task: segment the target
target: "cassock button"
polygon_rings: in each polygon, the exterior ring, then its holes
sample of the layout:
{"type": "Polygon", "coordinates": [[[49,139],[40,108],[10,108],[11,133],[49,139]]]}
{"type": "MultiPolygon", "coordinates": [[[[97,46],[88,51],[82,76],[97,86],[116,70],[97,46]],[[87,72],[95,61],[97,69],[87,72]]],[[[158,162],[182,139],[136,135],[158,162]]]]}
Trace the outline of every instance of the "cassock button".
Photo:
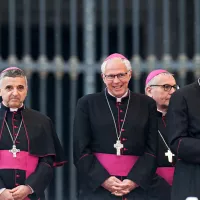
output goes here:
{"type": "Polygon", "coordinates": [[[122,129],[122,132],[126,131],[124,130],[126,129],[122,129]]]}
{"type": "Polygon", "coordinates": [[[121,114],[123,111],[124,110],[120,110],[121,114]]]}
{"type": "Polygon", "coordinates": [[[16,126],[14,126],[14,128],[19,128],[16,126]]]}
{"type": "Polygon", "coordinates": [[[129,150],[127,148],[123,148],[124,152],[125,151],[129,150]]]}
{"type": "Polygon", "coordinates": [[[17,184],[16,182],[15,186],[19,186],[18,182],[17,184]]]}
{"type": "Polygon", "coordinates": [[[122,141],[126,141],[128,139],[126,138],[122,138],[122,141]]]}
{"type": "Polygon", "coordinates": [[[17,141],[15,142],[18,144],[21,142],[17,141]]]}
{"type": "Polygon", "coordinates": [[[15,176],[18,178],[21,176],[18,174],[15,176]]]}
{"type": "Polygon", "coordinates": [[[122,119],[119,121],[123,122],[125,120],[122,119]]]}

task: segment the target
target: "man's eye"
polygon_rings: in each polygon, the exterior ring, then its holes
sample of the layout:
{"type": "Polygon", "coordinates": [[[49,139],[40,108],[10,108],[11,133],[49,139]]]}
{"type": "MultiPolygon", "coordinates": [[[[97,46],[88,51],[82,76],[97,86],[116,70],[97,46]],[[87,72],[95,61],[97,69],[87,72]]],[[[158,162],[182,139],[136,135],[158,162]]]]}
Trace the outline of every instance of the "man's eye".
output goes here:
{"type": "Polygon", "coordinates": [[[107,75],[108,78],[114,78],[114,75],[107,75]]]}
{"type": "Polygon", "coordinates": [[[167,89],[172,88],[170,87],[172,86],[168,85],[163,86],[167,89]]]}
{"type": "Polygon", "coordinates": [[[8,86],[7,85],[6,90],[11,90],[12,88],[12,86],[8,86]]]}
{"type": "Polygon", "coordinates": [[[18,86],[18,90],[23,90],[24,88],[24,86],[18,86]]]}
{"type": "Polygon", "coordinates": [[[119,76],[117,77],[124,77],[126,75],[122,73],[117,75],[119,76]]]}

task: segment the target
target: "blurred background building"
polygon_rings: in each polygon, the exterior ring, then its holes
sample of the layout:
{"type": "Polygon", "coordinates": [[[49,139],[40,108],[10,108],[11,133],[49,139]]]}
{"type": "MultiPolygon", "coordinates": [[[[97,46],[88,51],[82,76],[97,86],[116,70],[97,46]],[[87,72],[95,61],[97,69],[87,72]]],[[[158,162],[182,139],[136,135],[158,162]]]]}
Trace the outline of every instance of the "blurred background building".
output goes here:
{"type": "Polygon", "coordinates": [[[75,170],[72,163],[72,126],[75,106],[78,98],[86,94],[102,90],[104,86],[100,76],[100,66],[103,59],[112,53],[118,52],[123,54],[132,61],[133,77],[130,83],[130,88],[136,92],[144,92],[144,81],[148,72],[157,68],[167,69],[174,73],[180,86],[186,85],[200,76],[200,0],[195,0],[0,0],[0,70],[10,66],[17,66],[26,70],[29,80],[29,94],[26,101],[27,105],[46,114],[53,119],[60,139],[69,158],[69,162],[64,168],[56,170],[54,178],[47,191],[48,200],[75,200],[76,182],[75,170]]]}

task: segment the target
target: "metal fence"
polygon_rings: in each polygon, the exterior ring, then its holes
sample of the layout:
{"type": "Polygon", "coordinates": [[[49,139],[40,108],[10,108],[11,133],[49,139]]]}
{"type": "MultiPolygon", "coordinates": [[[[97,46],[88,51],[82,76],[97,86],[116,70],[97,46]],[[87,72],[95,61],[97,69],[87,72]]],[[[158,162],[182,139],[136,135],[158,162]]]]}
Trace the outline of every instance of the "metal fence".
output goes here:
{"type": "Polygon", "coordinates": [[[54,179],[47,191],[48,199],[65,200],[63,199],[75,200],[76,182],[75,170],[72,163],[72,126],[75,106],[78,98],[85,94],[91,93],[102,90],[103,86],[100,76],[100,65],[103,59],[110,53],[119,52],[127,56],[132,61],[133,77],[130,83],[130,88],[137,92],[143,92],[144,82],[147,73],[156,68],[164,68],[174,72],[178,83],[182,86],[193,81],[200,75],[200,0],[102,0],[24,0],[1,0],[0,7],[0,68],[3,69],[8,66],[15,65],[26,70],[29,80],[29,94],[26,101],[27,105],[49,115],[55,123],[59,137],[69,158],[68,166],[56,170],[54,179]]]}

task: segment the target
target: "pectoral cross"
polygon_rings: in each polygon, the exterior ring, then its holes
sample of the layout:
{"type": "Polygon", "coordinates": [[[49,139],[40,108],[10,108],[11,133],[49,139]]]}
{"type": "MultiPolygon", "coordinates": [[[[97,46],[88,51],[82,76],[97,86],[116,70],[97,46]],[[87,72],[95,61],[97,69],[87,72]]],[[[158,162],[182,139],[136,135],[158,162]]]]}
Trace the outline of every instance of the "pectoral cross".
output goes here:
{"type": "Polygon", "coordinates": [[[115,144],[114,143],[114,148],[116,148],[116,155],[119,156],[121,155],[121,151],[120,153],[121,149],[122,147],[123,149],[123,145],[120,140],[117,140],[115,144]]]}
{"type": "Polygon", "coordinates": [[[17,153],[21,152],[20,151],[20,149],[18,149],[17,150],[16,145],[13,145],[11,150],[8,151],[11,152],[13,155],[13,157],[17,157],[17,153]]]}
{"type": "Polygon", "coordinates": [[[169,157],[168,158],[168,160],[171,164],[173,160],[173,156],[175,156],[169,149],[168,150],[165,154],[165,156],[169,157]]]}

